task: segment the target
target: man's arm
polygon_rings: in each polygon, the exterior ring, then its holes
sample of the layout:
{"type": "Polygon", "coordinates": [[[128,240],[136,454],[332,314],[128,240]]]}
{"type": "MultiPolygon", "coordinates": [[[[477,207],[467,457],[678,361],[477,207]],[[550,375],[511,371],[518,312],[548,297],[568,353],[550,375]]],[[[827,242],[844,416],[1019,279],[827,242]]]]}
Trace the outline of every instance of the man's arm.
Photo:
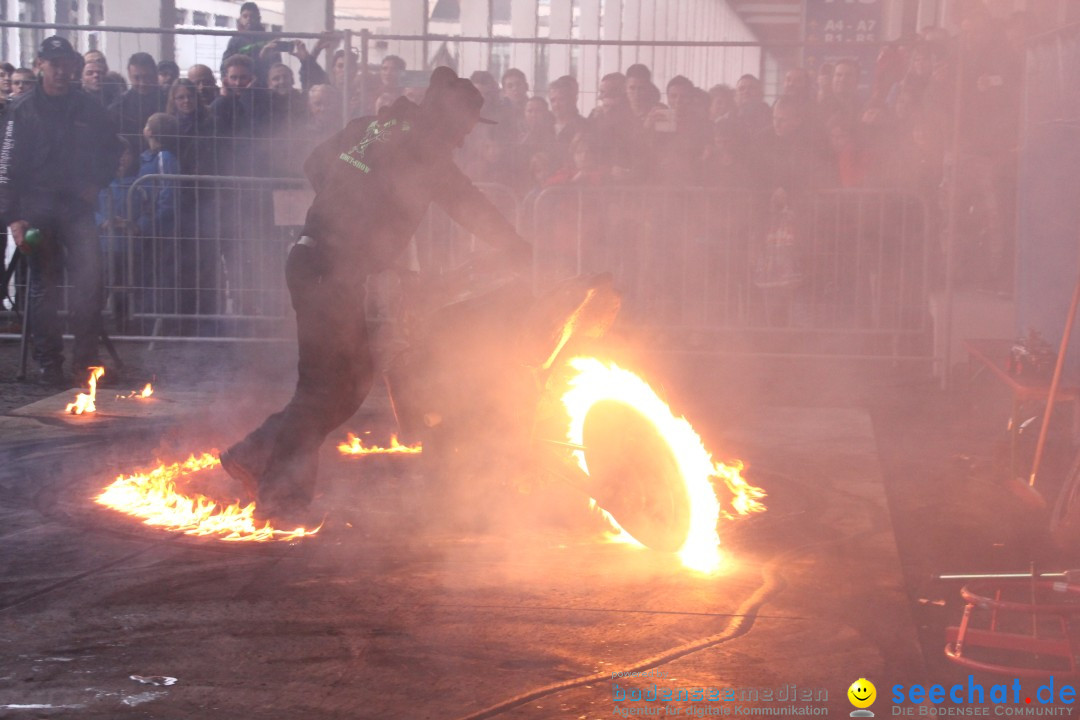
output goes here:
{"type": "Polygon", "coordinates": [[[25,244],[25,234],[30,226],[29,222],[22,218],[18,192],[19,186],[15,139],[16,131],[15,113],[10,111],[3,125],[3,134],[0,143],[0,217],[10,218],[8,226],[12,234],[16,248],[29,253],[29,248],[25,244]]]}
{"type": "Polygon", "coordinates": [[[532,258],[532,247],[517,232],[514,226],[453,162],[448,162],[439,172],[443,176],[439,184],[440,191],[434,200],[453,220],[493,247],[506,253],[515,266],[519,268],[528,264],[532,258]]]}
{"type": "Polygon", "coordinates": [[[316,60],[322,43],[316,44],[316,53],[310,53],[303,41],[296,40],[292,53],[300,62],[299,75],[302,91],[307,92],[312,85],[328,83],[328,77],[325,71],[316,60]]]}
{"type": "Polygon", "coordinates": [[[10,112],[9,117],[2,123],[3,130],[0,141],[0,217],[13,218],[19,214],[17,186],[15,179],[16,172],[15,165],[15,120],[10,112]]]}

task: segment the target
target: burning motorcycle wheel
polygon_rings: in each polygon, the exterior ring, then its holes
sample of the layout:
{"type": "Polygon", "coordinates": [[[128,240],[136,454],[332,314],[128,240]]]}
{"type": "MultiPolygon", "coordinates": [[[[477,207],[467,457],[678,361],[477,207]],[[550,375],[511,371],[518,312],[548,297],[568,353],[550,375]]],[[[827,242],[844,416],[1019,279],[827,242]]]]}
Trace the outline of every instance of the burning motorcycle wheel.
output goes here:
{"type": "Polygon", "coordinates": [[[689,502],[672,449],[649,420],[632,406],[616,401],[604,400],[595,403],[588,411],[583,427],[584,455],[590,478],[590,492],[601,507],[610,513],[627,532],[644,545],[666,552],[676,552],[684,545],[690,531],[690,513],[689,502]]]}

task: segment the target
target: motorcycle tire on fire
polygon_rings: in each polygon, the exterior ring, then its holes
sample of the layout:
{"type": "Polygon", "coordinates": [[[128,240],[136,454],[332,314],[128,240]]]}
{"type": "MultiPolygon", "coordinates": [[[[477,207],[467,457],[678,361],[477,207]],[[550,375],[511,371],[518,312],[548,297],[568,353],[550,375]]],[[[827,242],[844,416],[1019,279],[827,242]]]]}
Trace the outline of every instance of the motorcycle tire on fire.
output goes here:
{"type": "Polygon", "coordinates": [[[635,408],[616,401],[604,400],[593,404],[586,416],[583,429],[584,456],[590,478],[589,491],[598,504],[615,518],[619,525],[642,544],[659,551],[676,552],[683,546],[689,533],[690,508],[689,501],[673,451],[655,427],[635,408]]]}

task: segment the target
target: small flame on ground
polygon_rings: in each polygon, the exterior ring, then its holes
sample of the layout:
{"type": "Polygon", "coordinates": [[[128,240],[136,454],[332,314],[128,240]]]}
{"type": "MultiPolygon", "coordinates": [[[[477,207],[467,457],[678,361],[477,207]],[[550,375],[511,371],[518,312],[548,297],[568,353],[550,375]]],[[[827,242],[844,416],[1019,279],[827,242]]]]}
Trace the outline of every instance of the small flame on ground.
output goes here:
{"type": "Polygon", "coordinates": [[[163,463],[150,470],[127,475],[120,475],[93,500],[99,504],[142,519],[144,524],[198,536],[214,536],[221,540],[233,542],[247,541],[251,542],[288,541],[316,534],[322,526],[310,530],[300,527],[290,530],[275,529],[268,520],[260,525],[254,517],[255,503],[222,505],[199,493],[185,494],[177,488],[177,481],[198,472],[218,467],[221,463],[213,453],[203,453],[197,457],[193,455],[183,462],[163,463]]]}
{"type": "Polygon", "coordinates": [[[341,442],[337,447],[340,453],[344,455],[394,454],[418,454],[422,452],[422,447],[419,443],[410,446],[406,446],[400,443],[396,434],[391,435],[389,447],[371,446],[365,446],[361,438],[350,432],[345,442],[341,442]]]}
{"type": "Polygon", "coordinates": [[[116,395],[117,399],[148,398],[152,396],[154,392],[151,383],[147,383],[142,391],[132,391],[125,395],[116,395]]]}
{"type": "MultiPolygon", "coordinates": [[[[686,568],[705,573],[715,573],[722,567],[717,524],[722,511],[711,479],[719,477],[733,494],[731,506],[739,515],[766,509],[759,500],[764,497],[764,491],[748,484],[741,476],[742,463],[726,464],[714,461],[696,432],[685,418],[675,417],[668,406],[642,378],[613,364],[606,364],[595,358],[576,357],[569,364],[578,373],[570,381],[570,388],[562,397],[571,418],[567,436],[570,443],[582,446],[585,418],[593,405],[604,400],[616,401],[634,408],[650,422],[669,445],[685,485],[690,511],[689,534],[677,554],[686,568]]],[[[610,514],[600,509],[617,533],[612,539],[617,542],[636,542],[610,514]]],[[[573,453],[581,468],[588,473],[584,452],[576,449],[573,453]]]]}
{"type": "Polygon", "coordinates": [[[104,367],[98,366],[90,367],[90,376],[88,381],[89,393],[78,393],[74,402],[67,404],[65,411],[70,414],[79,415],[86,413],[92,413],[96,411],[96,390],[98,380],[105,375],[104,367]]]}

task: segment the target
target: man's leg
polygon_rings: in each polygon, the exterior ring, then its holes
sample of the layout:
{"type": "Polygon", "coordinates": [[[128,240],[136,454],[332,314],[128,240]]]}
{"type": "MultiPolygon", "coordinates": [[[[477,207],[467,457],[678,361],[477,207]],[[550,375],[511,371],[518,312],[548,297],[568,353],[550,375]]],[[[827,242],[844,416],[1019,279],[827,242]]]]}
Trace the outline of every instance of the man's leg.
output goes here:
{"type": "Polygon", "coordinates": [[[283,410],[270,416],[261,426],[222,454],[222,464],[228,472],[257,492],[260,505],[270,511],[275,506],[306,505],[312,497],[317,469],[317,453],[326,435],[354,414],[371,388],[374,376],[374,367],[369,348],[360,292],[355,290],[355,281],[333,285],[319,282],[316,274],[306,272],[295,248],[289,258],[286,272],[297,321],[299,353],[297,386],[293,397],[283,410]]]}
{"type": "Polygon", "coordinates": [[[269,509],[307,506],[313,498],[317,473],[319,450],[327,435],[351,417],[358,409],[369,392],[374,378],[374,365],[368,341],[362,303],[358,296],[346,301],[339,293],[328,292],[321,285],[310,297],[311,303],[297,306],[300,352],[297,388],[292,399],[276,419],[276,433],[265,471],[259,481],[258,500],[269,509]],[[339,309],[329,310],[336,302],[339,309]]]}
{"type": "Polygon", "coordinates": [[[77,373],[90,366],[100,365],[99,344],[103,328],[102,313],[104,301],[104,286],[102,252],[97,230],[92,214],[81,214],[65,221],[61,226],[66,253],[66,263],[69,280],[72,286],[71,323],[74,340],[72,369],[77,373]]]}
{"type": "Polygon", "coordinates": [[[58,313],[63,264],[63,250],[56,236],[46,236],[45,241],[29,255],[30,290],[28,300],[28,314],[32,335],[32,355],[40,368],[43,381],[53,384],[63,383],[62,365],[64,361],[62,331],[58,313]]]}

